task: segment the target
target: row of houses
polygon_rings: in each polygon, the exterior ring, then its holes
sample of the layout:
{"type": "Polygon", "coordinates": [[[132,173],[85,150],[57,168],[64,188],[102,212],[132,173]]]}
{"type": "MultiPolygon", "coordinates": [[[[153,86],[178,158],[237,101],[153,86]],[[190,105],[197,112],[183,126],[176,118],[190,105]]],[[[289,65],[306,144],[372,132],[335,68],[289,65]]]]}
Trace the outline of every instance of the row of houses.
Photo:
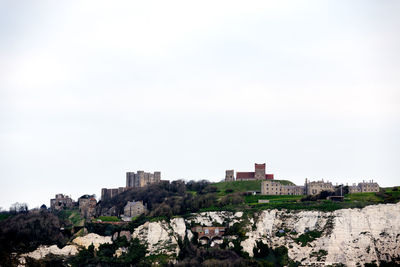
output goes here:
{"type": "MultiPolygon", "coordinates": [[[[270,180],[266,180],[261,183],[261,194],[264,195],[316,195],[324,191],[333,192],[335,191],[335,187],[331,182],[322,180],[320,181],[309,181],[306,178],[304,186],[292,185],[285,185],[277,181],[270,180]]],[[[349,193],[368,192],[379,192],[380,188],[378,184],[372,180],[368,181],[364,181],[357,184],[353,184],[352,186],[348,186],[349,193]]]]}

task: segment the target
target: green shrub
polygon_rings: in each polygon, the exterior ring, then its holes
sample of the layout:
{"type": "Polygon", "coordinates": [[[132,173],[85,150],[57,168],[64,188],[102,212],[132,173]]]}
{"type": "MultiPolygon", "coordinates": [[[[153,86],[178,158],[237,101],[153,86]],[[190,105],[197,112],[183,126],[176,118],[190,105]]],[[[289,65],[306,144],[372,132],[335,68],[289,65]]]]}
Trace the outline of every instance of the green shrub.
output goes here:
{"type": "Polygon", "coordinates": [[[328,252],[325,250],[320,250],[317,252],[312,252],[310,255],[310,257],[316,257],[317,259],[317,261],[321,261],[321,260],[324,256],[328,255],[328,252]]]}
{"type": "Polygon", "coordinates": [[[269,252],[269,248],[267,244],[265,244],[261,241],[257,241],[256,244],[256,245],[253,249],[253,253],[255,258],[264,258],[268,256],[269,252]]]}
{"type": "Polygon", "coordinates": [[[294,240],[298,243],[301,243],[301,246],[305,247],[308,243],[313,241],[321,236],[322,232],[315,230],[311,231],[309,231],[303,234],[302,234],[297,238],[294,240]]]}

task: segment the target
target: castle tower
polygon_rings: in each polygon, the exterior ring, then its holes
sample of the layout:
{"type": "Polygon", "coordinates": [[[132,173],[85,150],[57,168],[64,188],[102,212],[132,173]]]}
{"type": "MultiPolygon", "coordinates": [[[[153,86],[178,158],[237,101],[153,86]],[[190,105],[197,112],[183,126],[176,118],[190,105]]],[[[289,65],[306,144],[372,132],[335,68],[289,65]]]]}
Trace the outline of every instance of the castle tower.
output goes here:
{"type": "Polygon", "coordinates": [[[226,170],[225,182],[226,181],[234,181],[235,179],[234,174],[234,170],[226,170]]]}
{"type": "Polygon", "coordinates": [[[257,180],[264,180],[266,176],[265,177],[266,172],[265,169],[266,171],[266,166],[265,162],[264,164],[259,164],[255,163],[255,173],[254,178],[257,180]]]}
{"type": "Polygon", "coordinates": [[[154,182],[156,183],[161,181],[161,172],[157,171],[158,172],[154,172],[154,182]]]}
{"type": "Polygon", "coordinates": [[[147,184],[145,180],[145,175],[144,171],[137,171],[136,180],[137,187],[143,187],[147,184]]]}
{"type": "Polygon", "coordinates": [[[101,191],[101,200],[105,200],[107,196],[107,189],[106,188],[102,188],[101,191]]]}

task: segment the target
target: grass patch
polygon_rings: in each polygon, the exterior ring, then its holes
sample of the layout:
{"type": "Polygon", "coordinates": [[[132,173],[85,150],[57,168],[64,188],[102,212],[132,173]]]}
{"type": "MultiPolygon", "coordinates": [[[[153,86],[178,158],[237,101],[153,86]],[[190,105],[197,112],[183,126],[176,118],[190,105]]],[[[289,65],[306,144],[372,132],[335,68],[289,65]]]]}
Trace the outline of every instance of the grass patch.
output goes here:
{"type": "MultiPolygon", "coordinates": [[[[238,192],[257,191],[261,191],[261,180],[254,180],[250,181],[239,181],[223,182],[213,183],[210,185],[216,187],[219,192],[218,193],[219,197],[227,194],[227,190],[232,193],[233,192],[238,192]]],[[[294,185],[293,183],[287,180],[274,180],[275,182],[279,182],[284,185],[294,185]]]]}
{"type": "Polygon", "coordinates": [[[96,219],[99,219],[104,222],[117,222],[122,221],[116,216],[100,216],[96,219]]]}
{"type": "Polygon", "coordinates": [[[250,196],[245,196],[245,201],[246,203],[250,203],[257,204],[259,199],[263,199],[270,200],[270,203],[274,203],[295,202],[300,200],[305,196],[303,195],[248,195],[250,196]]]}
{"type": "Polygon", "coordinates": [[[376,193],[372,192],[367,192],[365,193],[358,193],[346,194],[345,196],[345,200],[348,201],[352,202],[356,201],[363,202],[382,202],[383,200],[382,198],[377,196],[376,193]]]}
{"type": "Polygon", "coordinates": [[[80,213],[79,210],[75,209],[71,209],[73,210],[61,210],[58,214],[59,218],[64,219],[68,219],[73,225],[74,226],[84,226],[84,222],[85,222],[84,218],[82,218],[80,213]]]}

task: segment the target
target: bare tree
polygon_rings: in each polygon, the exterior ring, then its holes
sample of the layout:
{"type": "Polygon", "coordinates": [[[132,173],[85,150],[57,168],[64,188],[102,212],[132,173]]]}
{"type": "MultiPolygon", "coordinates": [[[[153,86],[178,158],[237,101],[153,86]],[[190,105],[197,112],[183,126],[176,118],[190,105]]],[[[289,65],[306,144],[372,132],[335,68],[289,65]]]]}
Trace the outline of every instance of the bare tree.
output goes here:
{"type": "Polygon", "coordinates": [[[21,203],[17,202],[13,204],[10,207],[10,213],[16,214],[19,213],[24,213],[28,212],[28,205],[25,203],[21,203]]]}

